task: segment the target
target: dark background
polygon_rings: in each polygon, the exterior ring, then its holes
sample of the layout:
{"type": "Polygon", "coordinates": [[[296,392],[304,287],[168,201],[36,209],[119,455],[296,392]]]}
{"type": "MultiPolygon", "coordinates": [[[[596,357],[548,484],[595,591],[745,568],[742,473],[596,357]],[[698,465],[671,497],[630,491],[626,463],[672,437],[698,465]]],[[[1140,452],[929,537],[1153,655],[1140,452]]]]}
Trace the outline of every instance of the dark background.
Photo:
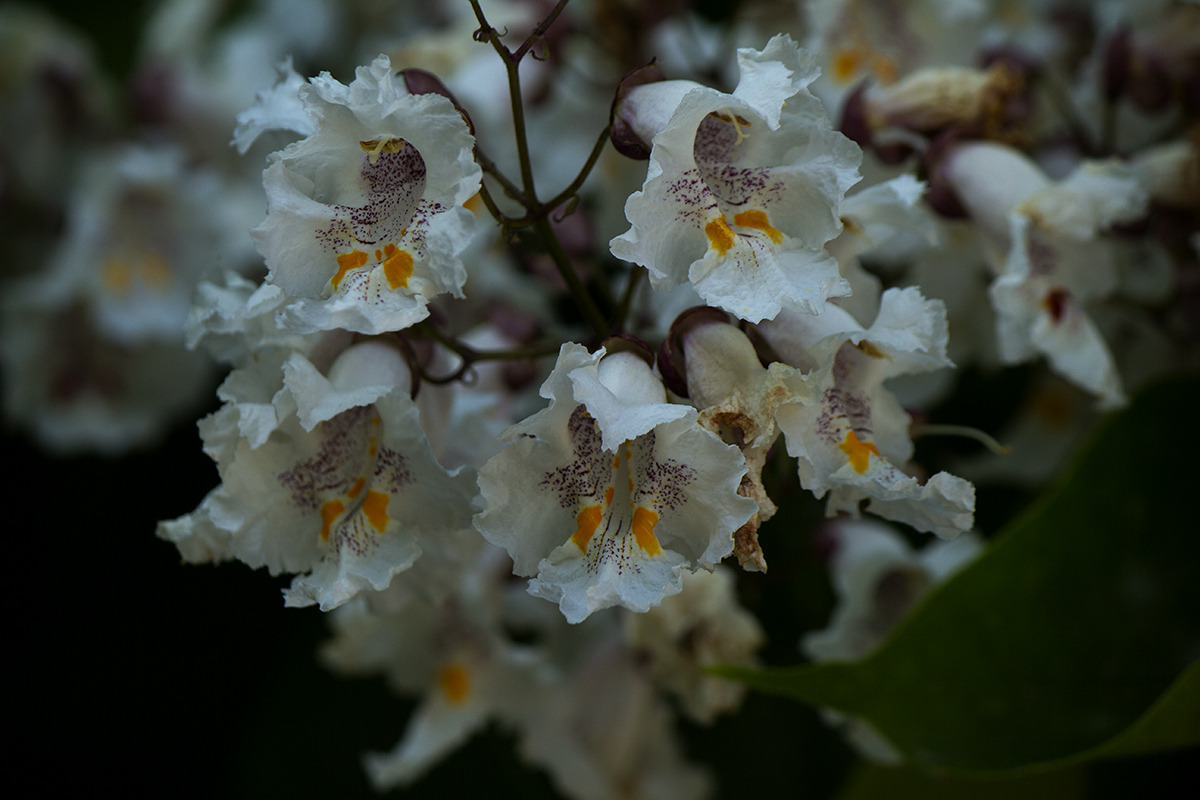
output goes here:
{"type": "MultiPolygon", "coordinates": [[[[399,739],[413,702],[390,695],[380,679],[339,679],[315,663],[315,648],[327,635],[321,612],[283,608],[280,591],[288,581],[235,563],[214,567],[182,566],[174,546],[153,536],[157,521],[188,513],[217,482],[216,468],[202,452],[194,424],[184,421],[157,450],[121,458],[48,458],[20,431],[5,430],[2,448],[8,471],[5,518],[11,542],[7,615],[16,635],[7,650],[11,670],[4,715],[18,745],[9,749],[9,768],[27,782],[21,795],[53,795],[102,789],[186,797],[372,796],[359,764],[363,751],[390,749],[399,739]]],[[[705,730],[684,725],[690,756],[717,768],[723,797],[830,797],[856,763],[852,753],[806,706],[753,694],[740,714],[705,730]]],[[[763,535],[773,566],[769,579],[743,580],[745,602],[762,615],[772,635],[766,661],[795,664],[798,634],[823,624],[831,600],[827,582],[808,537],[821,509],[784,477],[777,490],[792,499],[763,535]]],[[[405,797],[455,797],[486,790],[490,796],[551,797],[546,776],[519,766],[509,733],[492,727],[406,792],[405,797]]],[[[1092,766],[1088,776],[1090,797],[1185,797],[1197,754],[1178,753],[1092,766]]],[[[118,77],[132,66],[144,4],[45,3],[96,40],[101,65],[118,77]]],[[[971,375],[945,418],[994,430],[1018,402],[1028,376],[1016,369],[1000,380],[971,375]]],[[[1019,492],[982,489],[980,527],[991,534],[1030,498],[1019,492]]],[[[939,454],[924,454],[935,469],[939,454]]]]}

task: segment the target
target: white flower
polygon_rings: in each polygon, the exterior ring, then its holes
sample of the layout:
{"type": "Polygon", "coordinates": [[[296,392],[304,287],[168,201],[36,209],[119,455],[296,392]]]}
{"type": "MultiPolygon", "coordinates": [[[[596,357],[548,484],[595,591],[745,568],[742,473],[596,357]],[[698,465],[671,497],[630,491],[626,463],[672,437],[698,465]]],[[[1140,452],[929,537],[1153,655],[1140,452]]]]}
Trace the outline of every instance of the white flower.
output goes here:
{"type": "Polygon", "coordinates": [[[860,190],[845,199],[841,205],[842,233],[826,245],[826,250],[837,259],[840,273],[852,288],[851,296],[835,299],[836,304],[859,319],[871,319],[877,314],[882,285],[880,279],[862,267],[859,257],[868,252],[877,258],[886,257],[896,250],[905,251],[904,245],[918,243],[929,245],[936,243],[937,233],[928,208],[920,202],[927,185],[905,174],[885,182],[860,190]]]}
{"type": "Polygon", "coordinates": [[[733,549],[732,533],[756,510],[754,502],[736,494],[745,469],[740,453],[696,425],[696,410],[667,405],[662,385],[636,354],[614,353],[615,369],[603,368],[604,349],[591,356],[580,345],[564,344],[555,369],[540,390],[551,405],[507,431],[504,438],[516,441],[482,467],[478,480],[486,508],[474,521],[487,540],[509,551],[517,574],[536,577],[529,592],[557,603],[569,622],[579,622],[596,610],[617,604],[641,612],[680,590],[683,568],[711,567],[733,549]]]}
{"type": "Polygon", "coordinates": [[[667,288],[689,280],[706,302],[752,322],[774,317],[783,306],[818,314],[827,298],[850,292],[823,245],[840,231],[838,204],[848,187],[856,181],[860,153],[856,145],[831,129],[819,102],[804,88],[819,74],[815,63],[784,34],[774,37],[762,51],[738,50],[742,79],[731,95],[685,81],[669,81],[639,86],[628,93],[617,110],[644,140],[653,144],[646,182],[625,204],[632,229],[610,242],[614,256],[646,266],[654,288],[667,288]]]}
{"type": "Polygon", "coordinates": [[[682,593],[664,599],[661,605],[643,614],[628,614],[624,620],[629,647],[649,654],[653,678],[662,686],[678,696],[688,716],[700,723],[712,723],[718,714],[737,710],[745,693],[745,686],[708,674],[704,668],[720,665],[755,666],[754,654],[765,641],[764,632],[755,617],[738,604],[733,571],[719,565],[714,572],[685,573],[682,593]]]}
{"type": "Polygon", "coordinates": [[[712,783],[707,771],[686,761],[672,723],[672,713],[629,650],[615,637],[601,642],[585,654],[565,685],[544,694],[528,709],[518,748],[522,757],[546,768],[558,792],[572,800],[609,800],[622,797],[631,800],[702,800],[712,795],[712,783]]]}
{"type": "Polygon", "coordinates": [[[811,371],[805,377],[817,399],[810,405],[791,403],[779,406],[775,419],[785,436],[789,454],[797,457],[801,484],[820,498],[829,492],[828,516],[844,511],[857,515],[860,500],[871,497],[868,511],[949,538],[973,525],[974,486],[942,471],[923,483],[899,470],[911,458],[913,447],[908,431],[909,418],[883,383],[886,379],[906,373],[918,373],[951,365],[945,355],[947,332],[942,302],[924,299],[916,288],[886,290],[875,322],[866,330],[842,310],[832,306],[821,316],[786,315],[760,328],[784,361],[811,371]]]}
{"type": "Polygon", "coordinates": [[[1107,226],[1136,219],[1146,211],[1147,195],[1130,166],[1115,161],[1084,162],[1063,181],[1052,183],[1031,160],[1009,147],[984,143],[959,146],[948,156],[944,174],[972,216],[981,225],[999,276],[988,291],[997,315],[996,328],[1000,359],[1015,364],[1045,354],[1053,369],[1099,397],[1102,405],[1110,407],[1125,402],[1120,379],[1108,348],[1083,306],[1113,293],[1118,285],[1116,249],[1101,235],[1107,226]]]}
{"type": "Polygon", "coordinates": [[[294,352],[282,366],[282,378],[247,373],[279,369],[271,358],[234,372],[221,389],[230,402],[200,425],[207,451],[216,458],[223,482],[193,514],[160,524],[159,535],[177,543],[188,560],[239,559],[253,567],[266,566],[273,573],[300,572],[285,595],[288,606],[319,604],[324,611],[345,602],[362,590],[385,588],[395,574],[409,568],[422,553],[421,540],[466,526],[473,489],[470,472],[449,474],[438,465],[419,425],[417,408],[408,397],[408,368],[397,353],[383,343],[363,342],[342,353],[324,376],[302,355],[294,352]],[[250,400],[251,408],[241,409],[241,400],[250,400]],[[236,397],[238,387],[252,397],[236,397]],[[276,381],[277,391],[272,396],[269,382],[276,381]],[[202,547],[191,542],[200,536],[202,547]]]}
{"type": "Polygon", "coordinates": [[[369,778],[378,790],[410,784],[494,718],[509,723],[520,717],[542,689],[540,654],[532,649],[510,644],[504,636],[500,617],[501,595],[509,573],[505,554],[488,546],[472,529],[471,536],[478,546],[462,554],[470,556],[458,564],[461,573],[446,577],[448,596],[433,605],[404,585],[411,572],[398,577],[386,591],[356,598],[333,613],[334,639],[321,649],[322,660],[341,674],[355,675],[382,673],[395,691],[421,697],[399,743],[388,753],[369,753],[364,761],[369,778]]]}
{"type": "MultiPolygon", "coordinates": [[[[830,523],[825,533],[833,539],[832,579],[838,602],[828,626],[822,630],[809,633],[801,640],[801,649],[815,661],[854,661],[868,656],[934,587],[965,567],[982,553],[984,543],[975,533],[967,532],[950,541],[935,542],[915,552],[895,529],[883,523],[865,520],[840,519],[830,523]]],[[[897,763],[903,758],[890,742],[865,721],[827,709],[822,714],[828,722],[842,729],[844,735],[865,757],[878,763],[897,763]]]]}
{"type": "Polygon", "coordinates": [[[750,341],[738,327],[721,322],[696,319],[689,327],[686,318],[680,344],[683,350],[688,395],[700,411],[698,421],[702,426],[740,448],[748,466],[738,493],[755,500],[758,510],[735,534],[734,553],[745,570],[766,572],[767,564],[756,535],[760,524],[770,519],[777,509],[762,486],[761,473],[769,451],[780,433],[773,417],[778,406],[786,402],[812,402],[811,393],[798,370],[777,362],[764,369],[750,341]]]}
{"type": "MultiPolygon", "coordinates": [[[[459,297],[466,275],[459,255],[469,242],[475,218],[462,205],[478,191],[481,173],[473,158],[474,141],[462,117],[447,98],[432,94],[411,95],[394,80],[389,60],[382,55],[368,67],[359,67],[356,80],[346,87],[325,73],[295,89],[313,121],[314,133],[273,155],[263,177],[269,204],[267,217],[252,233],[270,271],[268,278],[295,301],[280,314],[285,325],[299,331],[342,328],[370,334],[402,329],[426,317],[429,298],[448,291],[459,297]]],[[[291,85],[286,77],[282,88],[264,97],[254,116],[256,128],[268,128],[267,112],[275,106],[288,107],[275,96],[291,85]]],[[[275,120],[276,126],[295,130],[298,126],[290,110],[275,120]]]]}

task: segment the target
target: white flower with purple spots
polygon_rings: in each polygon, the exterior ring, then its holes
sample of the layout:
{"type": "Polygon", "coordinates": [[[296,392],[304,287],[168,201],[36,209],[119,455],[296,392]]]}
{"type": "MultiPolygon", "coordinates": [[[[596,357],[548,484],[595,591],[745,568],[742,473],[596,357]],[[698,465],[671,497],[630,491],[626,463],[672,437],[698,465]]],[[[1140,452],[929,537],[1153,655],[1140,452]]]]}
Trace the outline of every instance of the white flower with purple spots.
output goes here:
{"type": "MultiPolygon", "coordinates": [[[[300,331],[340,328],[371,334],[402,329],[426,317],[428,299],[446,292],[459,296],[467,275],[459,256],[471,239],[475,217],[462,205],[478,191],[481,173],[473,158],[474,140],[463,118],[448,99],[434,94],[411,95],[394,77],[388,58],[380,55],[369,67],[361,67],[348,87],[325,73],[303,85],[285,81],[280,92],[292,87],[313,121],[313,133],[272,156],[263,178],[268,197],[268,216],[252,233],[270,271],[268,280],[281,287],[293,302],[280,313],[285,326],[300,331]]],[[[253,116],[258,130],[270,128],[269,107],[265,105],[253,116]]],[[[276,127],[296,130],[294,114],[281,114],[276,127]]],[[[278,91],[269,95],[278,106],[278,91]]]]}
{"type": "Polygon", "coordinates": [[[842,230],[837,206],[848,188],[858,180],[859,148],[831,127],[822,107],[806,88],[819,72],[814,60],[785,35],[778,35],[761,52],[743,48],[737,52],[742,79],[731,95],[687,81],[650,83],[630,90],[616,111],[652,148],[646,182],[625,204],[632,229],[610,242],[614,256],[646,266],[654,288],[669,288],[689,280],[706,303],[753,322],[774,317],[782,307],[819,314],[827,297],[849,295],[849,287],[838,273],[837,263],[822,247],[842,230]]]}
{"type": "Polygon", "coordinates": [[[264,565],[273,573],[300,573],[285,594],[287,605],[334,608],[362,591],[386,589],[394,575],[411,567],[422,553],[422,538],[443,536],[468,524],[474,485],[470,471],[450,475],[438,464],[420,427],[418,410],[408,396],[408,370],[399,354],[383,343],[363,342],[342,353],[324,375],[298,352],[285,361],[272,404],[277,414],[274,426],[246,425],[234,388],[271,379],[244,375],[257,369],[278,369],[278,361],[264,359],[234,372],[224,386],[227,405],[200,423],[206,449],[217,461],[222,481],[193,514],[160,524],[159,535],[177,544],[186,560],[203,562],[236,558],[256,568],[264,565]]]}
{"type": "Polygon", "coordinates": [[[604,370],[605,350],[590,355],[581,345],[565,344],[554,371],[540,389],[550,406],[510,429],[504,437],[515,441],[480,469],[479,483],[486,508],[474,521],[487,540],[509,551],[518,575],[535,576],[528,591],[558,604],[568,622],[579,623],[594,611],[618,604],[641,613],[682,589],[682,569],[710,568],[733,550],[733,533],[753,515],[757,504],[736,494],[746,468],[740,452],[697,425],[695,409],[673,410],[658,379],[637,355],[622,352],[609,356],[620,368],[604,370]],[[614,444],[605,440],[613,406],[641,404],[641,424],[624,428],[614,444]],[[595,402],[602,389],[612,394],[609,404],[595,402]]]}
{"type": "Polygon", "coordinates": [[[827,515],[847,512],[857,516],[861,500],[870,499],[868,511],[950,539],[973,525],[974,486],[943,471],[922,482],[900,470],[912,456],[913,446],[908,430],[909,417],[882,383],[890,377],[951,366],[945,355],[947,332],[944,307],[940,301],[924,299],[916,288],[890,289],[883,294],[879,314],[870,328],[863,329],[847,312],[833,306],[817,317],[789,313],[759,328],[785,362],[809,371],[805,378],[815,399],[811,404],[791,403],[778,406],[774,417],[786,439],[788,454],[797,458],[800,483],[819,498],[828,494],[827,515]]]}

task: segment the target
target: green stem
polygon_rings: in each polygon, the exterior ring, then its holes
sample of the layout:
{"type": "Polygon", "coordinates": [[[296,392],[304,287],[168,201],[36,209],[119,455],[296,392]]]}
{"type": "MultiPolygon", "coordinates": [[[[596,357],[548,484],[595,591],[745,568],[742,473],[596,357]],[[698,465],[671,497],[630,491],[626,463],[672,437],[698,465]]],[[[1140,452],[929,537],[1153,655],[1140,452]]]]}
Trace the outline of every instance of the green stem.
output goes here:
{"type": "MultiPolygon", "coordinates": [[[[538,202],[527,138],[519,73],[519,62],[536,40],[541,37],[566,5],[567,0],[560,0],[550,15],[539,24],[516,53],[509,51],[496,32],[489,24],[477,0],[470,1],[480,27],[477,37],[480,41],[489,41],[505,65],[510,93],[510,101],[524,196],[520,199],[527,212],[525,219],[512,221],[521,224],[532,224],[570,290],[584,317],[599,337],[603,338],[609,334],[609,326],[571,265],[546,216],[549,209],[538,202]]],[[[595,158],[589,158],[589,163],[593,165],[604,145],[599,140],[593,150],[595,158]]],[[[586,176],[586,171],[576,178],[581,185],[586,176]]]]}
{"type": "Polygon", "coordinates": [[[481,168],[485,173],[491,175],[501,186],[507,195],[518,202],[522,202],[523,198],[522,190],[505,175],[501,172],[497,166],[479,147],[477,141],[475,149],[475,157],[481,168]]]}
{"type": "Polygon", "coordinates": [[[547,211],[552,210],[568,200],[577,193],[584,183],[598,160],[608,142],[612,124],[611,119],[599,136],[586,162],[574,180],[563,190],[543,206],[547,211]]]}
{"type": "Polygon", "coordinates": [[[973,427],[950,424],[933,424],[925,423],[914,426],[913,435],[917,437],[932,435],[959,436],[974,439],[982,444],[995,454],[1003,455],[1011,452],[1012,448],[1001,444],[993,437],[983,431],[973,427]]]}
{"type": "Polygon", "coordinates": [[[633,265],[627,279],[626,285],[620,303],[615,329],[619,331],[623,331],[641,278],[646,272],[644,268],[637,265],[633,265]]]}
{"type": "Polygon", "coordinates": [[[512,54],[514,60],[519,62],[538,40],[542,38],[564,8],[569,0],[560,0],[551,12],[534,30],[527,38],[523,44],[512,54]]]}
{"type": "Polygon", "coordinates": [[[534,222],[534,227],[579,306],[584,317],[599,338],[603,339],[609,335],[610,329],[608,324],[597,308],[594,302],[576,273],[555,234],[548,219],[542,217],[534,222]]]}

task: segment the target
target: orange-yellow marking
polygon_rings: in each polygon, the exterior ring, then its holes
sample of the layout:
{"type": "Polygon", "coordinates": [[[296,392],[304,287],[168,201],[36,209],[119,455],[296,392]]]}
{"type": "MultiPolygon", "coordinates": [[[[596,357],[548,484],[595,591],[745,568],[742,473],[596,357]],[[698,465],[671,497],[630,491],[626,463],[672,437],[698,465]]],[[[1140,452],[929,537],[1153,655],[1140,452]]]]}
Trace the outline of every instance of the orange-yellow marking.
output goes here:
{"type": "Polygon", "coordinates": [[[485,208],[485,207],[480,194],[478,192],[470,198],[464,203],[464,207],[476,214],[481,213],[485,208]]]}
{"type": "Polygon", "coordinates": [[[577,531],[571,536],[571,540],[578,546],[580,550],[586,552],[587,545],[603,517],[600,505],[584,507],[577,515],[577,531]]]}
{"type": "Polygon", "coordinates": [[[368,254],[359,250],[353,250],[349,253],[340,255],[336,257],[338,266],[338,270],[331,280],[335,290],[348,272],[365,266],[368,260],[368,254]]]}
{"type": "Polygon", "coordinates": [[[605,493],[605,505],[611,505],[614,492],[614,487],[610,486],[605,493]]]}
{"type": "Polygon", "coordinates": [[[393,244],[388,243],[383,249],[384,259],[382,263],[385,275],[392,289],[406,287],[413,270],[413,257],[407,252],[398,248],[393,244]]]}
{"type": "Polygon", "coordinates": [[[854,346],[861,352],[870,357],[880,359],[887,358],[886,353],[867,340],[863,340],[854,346]]]}
{"type": "Polygon", "coordinates": [[[638,545],[651,556],[655,556],[661,553],[661,547],[653,532],[655,526],[658,520],[658,515],[654,512],[640,506],[634,510],[632,529],[638,545]]]}
{"type": "Polygon", "coordinates": [[[460,705],[465,702],[470,690],[470,675],[461,664],[453,663],[442,669],[438,675],[438,684],[443,694],[449,702],[455,705],[460,705]]]}
{"type": "Polygon", "coordinates": [[[347,492],[347,497],[354,498],[361,492],[365,485],[365,477],[359,477],[347,492]]]}
{"type": "Polygon", "coordinates": [[[705,232],[711,246],[716,249],[719,255],[723,255],[733,246],[736,235],[722,216],[709,222],[705,227],[705,232]]]}
{"type": "Polygon", "coordinates": [[[618,468],[620,463],[620,457],[619,453],[614,456],[613,467],[614,470],[618,468]]]}
{"type": "Polygon", "coordinates": [[[340,500],[333,500],[321,505],[320,512],[322,519],[322,527],[320,533],[322,540],[328,541],[330,536],[332,525],[337,518],[345,509],[344,503],[340,500]]]}
{"type": "Polygon", "coordinates": [[[838,83],[845,83],[851,80],[861,68],[864,62],[864,55],[858,48],[853,46],[837,50],[831,58],[830,67],[831,77],[838,83]]]}
{"type": "Polygon", "coordinates": [[[381,153],[394,153],[399,152],[405,147],[405,140],[400,138],[386,137],[382,137],[376,140],[360,141],[360,148],[367,153],[371,164],[375,164],[378,158],[381,153]]]}
{"type": "Polygon", "coordinates": [[[378,531],[382,533],[385,529],[389,520],[387,513],[389,498],[387,494],[369,489],[363,502],[362,511],[372,526],[378,531]]]}
{"type": "Polygon", "coordinates": [[[128,263],[122,259],[108,258],[101,265],[101,279],[106,289],[115,294],[124,294],[129,290],[132,280],[132,271],[128,263]]]}
{"type": "Polygon", "coordinates": [[[848,457],[852,467],[857,473],[862,474],[867,470],[869,462],[869,454],[874,453],[878,458],[880,455],[879,450],[873,442],[861,442],[854,431],[852,430],[847,433],[845,440],[839,447],[848,457]]]}
{"type": "Polygon", "coordinates": [[[783,233],[771,225],[765,212],[760,210],[749,210],[735,215],[734,222],[738,226],[762,231],[776,244],[782,243],[783,233]]]}

